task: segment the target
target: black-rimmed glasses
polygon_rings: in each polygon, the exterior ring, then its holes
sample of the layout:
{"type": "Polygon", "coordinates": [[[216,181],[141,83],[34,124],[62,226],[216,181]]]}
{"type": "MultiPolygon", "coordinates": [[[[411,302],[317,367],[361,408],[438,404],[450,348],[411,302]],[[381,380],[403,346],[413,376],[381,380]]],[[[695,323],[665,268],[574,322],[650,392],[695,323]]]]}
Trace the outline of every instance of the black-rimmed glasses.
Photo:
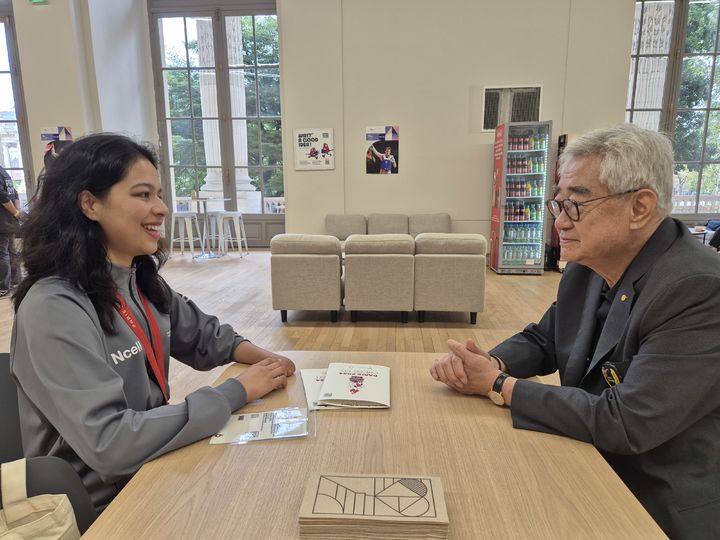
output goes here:
{"type": "Polygon", "coordinates": [[[581,202],[578,202],[571,199],[565,199],[561,200],[551,199],[544,202],[549,212],[557,219],[564,210],[568,218],[572,221],[576,222],[580,220],[580,208],[587,205],[592,202],[611,198],[621,196],[639,191],[639,189],[635,189],[619,193],[596,198],[581,202]]]}

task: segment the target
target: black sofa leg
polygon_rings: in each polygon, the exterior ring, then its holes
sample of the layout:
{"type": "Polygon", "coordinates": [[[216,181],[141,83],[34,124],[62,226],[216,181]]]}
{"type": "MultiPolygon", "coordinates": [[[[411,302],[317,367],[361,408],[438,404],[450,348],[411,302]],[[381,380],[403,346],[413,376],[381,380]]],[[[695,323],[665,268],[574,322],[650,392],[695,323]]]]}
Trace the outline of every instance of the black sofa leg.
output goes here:
{"type": "Polygon", "coordinates": [[[338,310],[331,310],[330,313],[330,318],[332,323],[336,323],[338,319],[338,310]]]}
{"type": "Polygon", "coordinates": [[[356,323],[358,318],[358,312],[356,311],[351,310],[351,321],[354,323],[356,323]]]}
{"type": "Polygon", "coordinates": [[[281,320],[283,323],[287,322],[287,310],[281,310],[281,320]]]}
{"type": "Polygon", "coordinates": [[[418,322],[420,323],[424,323],[425,321],[425,311],[418,311],[418,322]]]}
{"type": "Polygon", "coordinates": [[[471,312],[470,315],[470,324],[471,324],[475,325],[477,321],[477,312],[471,312]]]}
{"type": "Polygon", "coordinates": [[[407,324],[408,322],[408,312],[406,311],[402,311],[401,314],[401,321],[403,324],[407,324]]]}

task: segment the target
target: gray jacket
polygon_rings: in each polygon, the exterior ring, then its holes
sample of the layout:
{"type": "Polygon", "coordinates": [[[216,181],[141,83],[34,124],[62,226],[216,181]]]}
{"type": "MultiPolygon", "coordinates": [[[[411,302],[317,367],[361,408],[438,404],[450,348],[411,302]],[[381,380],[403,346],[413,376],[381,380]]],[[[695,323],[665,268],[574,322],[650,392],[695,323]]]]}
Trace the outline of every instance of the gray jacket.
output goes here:
{"type": "Polygon", "coordinates": [[[622,277],[596,347],[592,345],[603,279],[587,267],[569,264],[559,286],[557,300],[540,320],[490,351],[504,360],[511,374],[520,378],[559,370],[562,388],[519,380],[514,388],[511,413],[514,427],[558,434],[594,444],[670,538],[706,539],[720,537],[720,261],[716,254],[691,237],[683,224],[667,218],[649,240],[622,277]],[[603,378],[600,367],[610,361],[624,380],[611,388],[603,378]]]}
{"type": "MultiPolygon", "coordinates": [[[[133,332],[116,312],[114,321],[117,335],[108,335],[102,329],[95,309],[86,295],[59,278],[45,278],[34,284],[20,305],[13,328],[11,348],[11,370],[19,386],[19,404],[25,456],[54,455],[69,461],[79,473],[97,509],[103,509],[141,465],[163,454],[213,434],[222,428],[232,412],[247,403],[245,389],[236,379],[230,379],[216,388],[204,387],[188,395],[182,403],[164,406],[162,392],[150,374],[144,350],[133,332]]],[[[205,314],[190,300],[172,291],[170,314],[162,314],[150,305],[163,337],[166,381],[170,355],[195,369],[207,370],[230,362],[235,348],[243,339],[232,328],[205,314]]],[[[134,269],[112,267],[112,275],[122,295],[146,334],[150,335],[139,301],[134,269]]]]}

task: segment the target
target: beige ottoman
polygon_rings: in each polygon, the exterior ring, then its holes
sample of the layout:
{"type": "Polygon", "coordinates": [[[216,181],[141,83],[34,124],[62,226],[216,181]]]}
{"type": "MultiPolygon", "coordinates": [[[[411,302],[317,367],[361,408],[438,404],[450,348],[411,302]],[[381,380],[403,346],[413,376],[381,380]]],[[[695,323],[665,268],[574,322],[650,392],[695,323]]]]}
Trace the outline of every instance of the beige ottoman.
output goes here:
{"type": "Polygon", "coordinates": [[[341,304],[341,251],[340,242],[335,236],[295,234],[280,234],[271,239],[271,277],[273,309],[281,311],[281,320],[287,323],[287,310],[330,310],[331,322],[336,322],[341,304]]]}
{"type": "Polygon", "coordinates": [[[351,312],[351,321],[357,322],[357,311],[400,311],[402,323],[406,323],[408,319],[408,312],[413,310],[414,240],[409,234],[374,234],[370,235],[350,235],[345,242],[345,308],[351,312]]]}
{"type": "Polygon", "coordinates": [[[426,311],[447,311],[470,312],[470,322],[475,325],[478,312],[484,309],[485,270],[486,266],[486,238],[478,234],[422,233],[415,238],[414,301],[414,308],[418,313],[418,320],[423,323],[426,311]]]}

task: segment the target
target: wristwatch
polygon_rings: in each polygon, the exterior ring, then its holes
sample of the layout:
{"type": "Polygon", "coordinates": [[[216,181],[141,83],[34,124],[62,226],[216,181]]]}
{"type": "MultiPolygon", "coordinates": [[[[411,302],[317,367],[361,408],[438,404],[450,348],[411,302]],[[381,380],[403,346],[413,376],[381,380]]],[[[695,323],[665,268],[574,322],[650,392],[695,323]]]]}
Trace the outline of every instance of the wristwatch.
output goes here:
{"type": "Polygon", "coordinates": [[[505,406],[505,400],[501,392],[503,385],[505,381],[509,376],[506,372],[501,372],[496,379],[493,385],[492,389],[488,394],[488,398],[495,404],[499,406],[505,406]]]}

